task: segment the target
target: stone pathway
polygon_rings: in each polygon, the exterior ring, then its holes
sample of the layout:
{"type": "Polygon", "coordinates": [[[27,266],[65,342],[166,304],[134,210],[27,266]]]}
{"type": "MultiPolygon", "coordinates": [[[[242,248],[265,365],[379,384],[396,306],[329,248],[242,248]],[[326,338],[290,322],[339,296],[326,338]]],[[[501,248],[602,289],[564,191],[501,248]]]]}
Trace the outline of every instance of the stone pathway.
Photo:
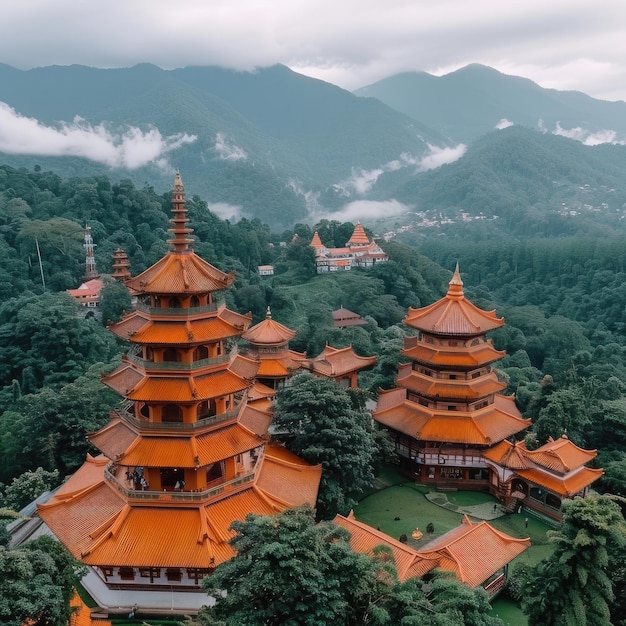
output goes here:
{"type": "Polygon", "coordinates": [[[479,519],[484,520],[492,520],[506,515],[506,509],[500,504],[496,502],[494,510],[494,503],[486,502],[486,503],[470,506],[457,506],[449,501],[447,495],[443,492],[433,492],[425,494],[425,497],[432,503],[443,508],[479,519]]]}

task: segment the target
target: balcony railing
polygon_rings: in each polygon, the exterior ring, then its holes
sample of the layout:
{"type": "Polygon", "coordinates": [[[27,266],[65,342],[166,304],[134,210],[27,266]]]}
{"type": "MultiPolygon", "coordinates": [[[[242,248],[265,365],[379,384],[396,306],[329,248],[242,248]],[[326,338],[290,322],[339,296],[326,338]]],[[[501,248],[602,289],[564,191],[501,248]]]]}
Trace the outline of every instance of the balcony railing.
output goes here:
{"type": "MultiPolygon", "coordinates": [[[[487,466],[483,455],[477,450],[466,451],[460,450],[450,449],[439,451],[436,449],[429,449],[425,450],[413,450],[410,457],[421,464],[428,465],[451,465],[457,467],[475,467],[486,468],[487,466]]],[[[408,451],[399,450],[399,454],[407,458],[409,456],[408,451]]]]}
{"type": "Polygon", "coordinates": [[[139,490],[127,488],[115,474],[116,465],[113,461],[107,465],[104,471],[105,478],[123,495],[128,499],[148,501],[171,502],[196,502],[205,501],[227,492],[231,492],[253,481],[257,471],[261,464],[264,454],[260,453],[252,469],[228,481],[223,482],[201,491],[169,491],[139,490]]]}
{"type": "Polygon", "coordinates": [[[137,302],[136,309],[145,312],[155,316],[166,315],[189,316],[204,313],[217,311],[222,302],[215,302],[202,306],[183,308],[170,308],[152,307],[144,303],[137,302]]]}
{"type": "Polygon", "coordinates": [[[170,361],[156,362],[147,360],[128,352],[125,357],[132,362],[147,370],[191,371],[209,366],[227,363],[230,359],[230,354],[225,354],[215,357],[197,360],[190,363],[185,363],[177,361],[170,361]]]}
{"type": "Polygon", "coordinates": [[[230,410],[216,415],[205,417],[192,423],[176,422],[153,422],[146,420],[137,418],[129,409],[124,406],[117,407],[114,411],[124,420],[140,430],[158,430],[181,431],[188,432],[202,429],[209,426],[233,419],[237,416],[242,406],[243,402],[239,402],[236,407],[230,410]]]}

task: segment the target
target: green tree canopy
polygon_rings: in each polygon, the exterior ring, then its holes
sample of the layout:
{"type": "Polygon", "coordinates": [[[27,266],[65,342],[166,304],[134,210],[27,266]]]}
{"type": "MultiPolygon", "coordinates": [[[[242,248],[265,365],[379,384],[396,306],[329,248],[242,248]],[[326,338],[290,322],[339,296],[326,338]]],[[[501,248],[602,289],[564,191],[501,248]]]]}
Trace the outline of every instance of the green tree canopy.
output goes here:
{"type": "Polygon", "coordinates": [[[289,449],[311,463],[322,463],[323,469],[317,505],[318,515],[323,519],[330,519],[338,512],[346,513],[354,502],[352,497],[370,486],[373,480],[378,451],[371,416],[367,411],[355,408],[349,393],[331,379],[314,377],[307,372],[293,377],[288,385],[277,394],[274,424],[277,438],[285,442],[289,449]]]}
{"type": "Polygon", "coordinates": [[[555,546],[554,552],[538,564],[526,586],[523,602],[523,608],[533,626],[611,626],[610,606],[614,598],[610,554],[618,552],[623,555],[626,542],[626,524],[619,506],[607,496],[589,496],[565,501],[563,505],[563,520],[560,529],[548,533],[555,546]]]}
{"type": "Polygon", "coordinates": [[[70,600],[74,586],[82,574],[83,569],[64,548],[60,543],[49,537],[43,536],[17,549],[8,550],[0,546],[0,625],[5,626],[23,626],[24,622],[36,626],[66,626],[70,618],[70,600]]]}

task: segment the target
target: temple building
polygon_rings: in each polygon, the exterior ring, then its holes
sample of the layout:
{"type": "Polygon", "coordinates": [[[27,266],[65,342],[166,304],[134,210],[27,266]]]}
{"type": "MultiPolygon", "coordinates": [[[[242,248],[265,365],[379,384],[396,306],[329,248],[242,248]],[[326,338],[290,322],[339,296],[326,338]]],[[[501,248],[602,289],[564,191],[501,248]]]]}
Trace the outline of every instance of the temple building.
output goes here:
{"type": "Polygon", "coordinates": [[[508,564],[530,546],[530,538],[514,538],[496,529],[485,521],[473,522],[465,515],[460,525],[419,548],[414,548],[387,535],[359,521],[351,513],[346,517],[337,515],[333,521],[350,532],[350,543],[353,550],[360,553],[370,554],[375,547],[382,545],[389,547],[393,554],[399,580],[403,582],[411,578],[420,578],[436,569],[453,574],[459,581],[471,587],[482,587],[492,599],[504,586],[508,573],[508,564]]]}
{"type": "Polygon", "coordinates": [[[558,520],[561,504],[564,499],[586,494],[591,484],[603,475],[603,470],[584,466],[597,456],[596,450],[585,450],[578,447],[565,436],[556,440],[551,439],[544,445],[534,450],[528,450],[523,440],[514,444],[505,440],[486,452],[485,457],[488,463],[492,462],[493,471],[499,475],[497,496],[508,502],[511,509],[515,509],[522,505],[530,509],[544,513],[558,520]]]}
{"type": "Polygon", "coordinates": [[[88,460],[37,512],[52,532],[90,571],[82,583],[101,606],[132,606],[141,592],[158,591],[149,599],[152,607],[194,611],[208,601],[199,581],[232,555],[230,524],[235,520],[243,520],[248,513],[273,514],[304,503],[315,505],[322,467],[309,465],[280,446],[268,443],[269,412],[248,405],[248,396],[260,364],[237,353],[234,344],[251,323],[251,317],[228,310],[219,295],[234,282],[234,275],[222,272],[193,253],[182,182],[177,173],[173,190],[170,251],[149,269],[124,283],[138,299],[137,309],[109,328],[130,345],[119,366],[102,380],[124,398],[104,428],[88,437],[101,454],[88,460]]]}
{"type": "Polygon", "coordinates": [[[329,378],[333,379],[339,386],[353,388],[358,388],[358,372],[374,365],[378,358],[374,356],[368,357],[363,357],[358,355],[351,346],[339,349],[331,346],[327,344],[321,353],[316,357],[308,359],[303,363],[302,367],[307,369],[317,376],[329,378]]]}
{"type": "Polygon", "coordinates": [[[256,375],[256,380],[261,384],[275,391],[284,386],[285,382],[296,370],[300,369],[306,357],[305,353],[301,353],[291,350],[288,345],[289,341],[295,337],[296,332],[272,319],[271,311],[268,306],[265,319],[242,333],[241,337],[248,345],[248,354],[258,359],[260,363],[256,375]]]}
{"type": "Polygon", "coordinates": [[[387,261],[389,257],[374,241],[370,241],[361,224],[358,221],[350,239],[342,248],[328,248],[323,244],[317,231],[315,232],[310,244],[315,250],[315,258],[317,273],[323,273],[344,270],[349,270],[355,267],[371,268],[374,264],[387,261]]]}
{"type": "Polygon", "coordinates": [[[402,355],[409,361],[398,368],[397,388],[381,392],[374,418],[392,437],[404,471],[420,482],[442,488],[489,491],[500,498],[506,506],[515,507],[526,496],[534,500],[534,508],[558,519],[561,499],[584,493],[586,488],[603,472],[582,467],[596,453],[571,449],[572,444],[558,446],[566,461],[554,462],[558,454],[554,443],[545,445],[540,454],[524,452],[523,443],[513,447],[517,454],[510,453],[511,439],[521,439],[531,421],[522,417],[512,396],[501,395],[507,385],[498,379],[490,365],[505,356],[504,352],[496,350],[485,334],[505,324],[493,311],[483,311],[466,299],[457,264],[446,296],[431,305],[417,309],[410,308],[404,322],[417,333],[406,339],[402,355]],[[546,499],[544,489],[554,490],[555,498],[546,499]]]}

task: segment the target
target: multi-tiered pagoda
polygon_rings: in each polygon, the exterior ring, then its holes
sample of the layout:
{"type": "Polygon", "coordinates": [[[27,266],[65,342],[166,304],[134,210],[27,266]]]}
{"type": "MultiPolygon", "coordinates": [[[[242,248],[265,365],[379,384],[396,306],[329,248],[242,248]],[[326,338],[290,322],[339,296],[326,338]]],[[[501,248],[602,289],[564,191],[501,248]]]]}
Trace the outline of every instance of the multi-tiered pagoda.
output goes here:
{"type": "MultiPolygon", "coordinates": [[[[102,380],[124,398],[121,407],[113,412],[109,424],[88,438],[103,454],[89,459],[38,512],[50,529],[91,572],[85,581],[90,591],[103,606],[115,589],[117,606],[133,606],[132,596],[141,590],[168,590],[177,608],[193,610],[206,603],[206,594],[177,593],[202,590],[199,581],[232,555],[230,526],[233,520],[243,520],[248,513],[272,514],[303,503],[315,504],[322,468],[310,466],[280,447],[267,444],[270,415],[247,406],[247,396],[259,364],[235,353],[235,341],[250,325],[251,317],[228,310],[218,297],[235,279],[204,261],[192,251],[182,181],[177,173],[173,191],[170,250],[159,262],[125,284],[138,298],[137,310],[109,328],[131,344],[117,369],[102,380]]],[[[171,598],[156,594],[150,602],[155,607],[171,598]]]]}
{"type": "Polygon", "coordinates": [[[489,487],[489,468],[482,454],[485,450],[499,442],[526,429],[531,422],[522,418],[513,397],[500,394],[506,385],[498,380],[490,365],[506,355],[496,349],[485,335],[505,322],[494,313],[481,310],[464,297],[462,281],[457,266],[445,297],[427,307],[409,310],[404,322],[418,333],[406,339],[402,354],[410,361],[399,368],[397,379],[398,388],[381,394],[375,419],[392,432],[404,467],[425,482],[454,487],[462,484],[465,489],[489,487]]]}
{"type": "Polygon", "coordinates": [[[448,489],[472,489],[490,491],[513,511],[525,506],[558,519],[563,499],[585,494],[590,484],[602,476],[602,470],[589,469],[584,465],[596,456],[595,451],[584,451],[565,438],[548,442],[536,451],[528,451],[522,441],[514,442],[530,424],[530,420],[523,419],[512,396],[502,395],[506,385],[498,379],[491,365],[506,355],[496,349],[485,335],[505,323],[492,311],[481,310],[465,298],[462,282],[457,265],[445,296],[431,305],[417,309],[410,308],[404,322],[418,333],[406,339],[402,354],[410,362],[399,366],[396,389],[381,392],[374,419],[389,431],[393,439],[404,470],[421,482],[448,489]]]}

